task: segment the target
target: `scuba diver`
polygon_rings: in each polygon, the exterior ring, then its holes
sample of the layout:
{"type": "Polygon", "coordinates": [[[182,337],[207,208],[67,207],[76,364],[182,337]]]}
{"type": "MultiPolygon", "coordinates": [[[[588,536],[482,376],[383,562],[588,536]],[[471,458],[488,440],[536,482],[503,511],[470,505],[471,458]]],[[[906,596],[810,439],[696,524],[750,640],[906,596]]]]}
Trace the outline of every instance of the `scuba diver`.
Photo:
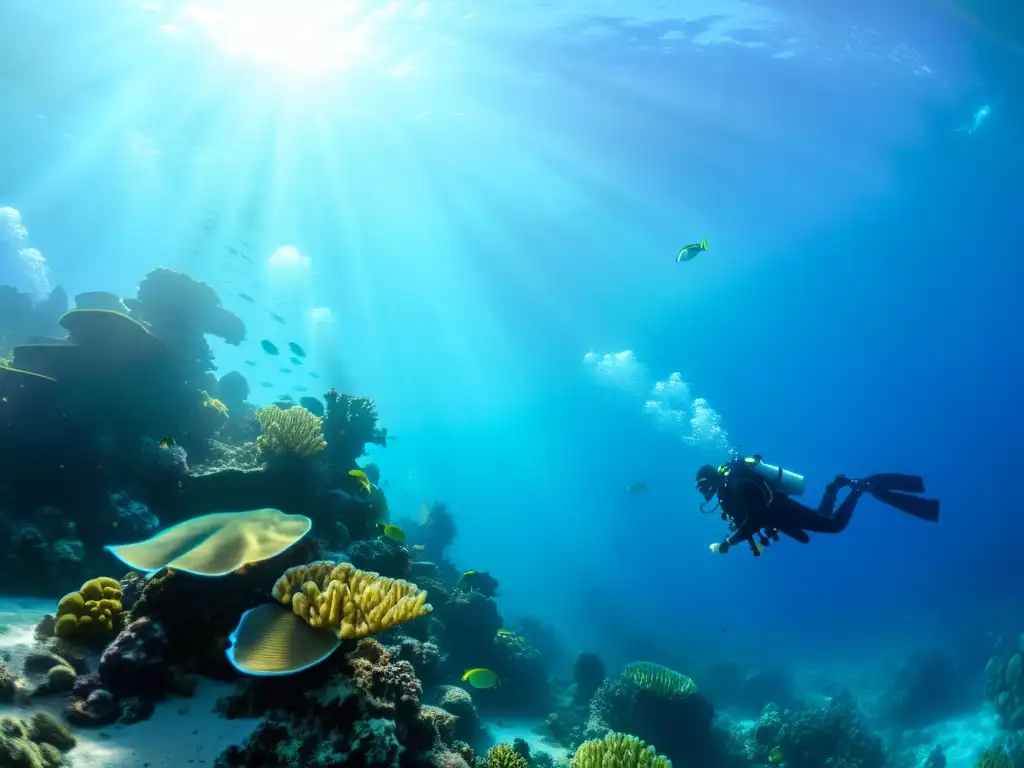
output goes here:
{"type": "Polygon", "coordinates": [[[780,533],[805,544],[811,540],[807,533],[840,533],[847,527],[859,498],[866,492],[885,504],[926,521],[938,522],[940,502],[915,495],[925,492],[923,479],[918,476],[892,473],[878,474],[856,481],[840,474],[827,486],[817,511],[790,497],[803,495],[805,479],[796,473],[765,463],[759,455],[751,458],[739,457],[717,468],[707,464],[698,469],[695,487],[705,500],[700,506],[702,513],[709,514],[720,508],[722,519],[729,522],[731,535],[722,541],[710,545],[710,552],[723,554],[740,542],[747,541],[755,557],[773,541],[778,541],[780,533]],[[848,486],[851,491],[836,509],[836,504],[839,491],[848,486]],[[719,501],[711,510],[705,507],[716,495],[719,501]]]}

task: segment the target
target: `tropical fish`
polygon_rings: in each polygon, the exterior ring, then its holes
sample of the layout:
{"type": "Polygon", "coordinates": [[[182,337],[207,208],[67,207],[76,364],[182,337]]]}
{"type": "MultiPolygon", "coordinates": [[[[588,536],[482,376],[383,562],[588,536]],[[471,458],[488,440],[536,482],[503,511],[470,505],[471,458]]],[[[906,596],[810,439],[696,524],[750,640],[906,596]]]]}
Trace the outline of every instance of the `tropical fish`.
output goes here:
{"type": "Polygon", "coordinates": [[[265,388],[271,388],[274,386],[273,383],[267,381],[264,381],[260,382],[261,386],[265,388]]]}
{"type": "Polygon", "coordinates": [[[302,385],[297,385],[293,387],[297,392],[307,392],[308,388],[302,385]]]}
{"type": "Polygon", "coordinates": [[[290,374],[292,373],[292,369],[284,367],[280,367],[278,371],[284,374],[290,374]]]}
{"type": "Polygon", "coordinates": [[[236,296],[250,303],[254,303],[254,299],[249,295],[245,293],[237,293],[236,296]]]}
{"type": "Polygon", "coordinates": [[[310,372],[310,374],[309,374],[311,378],[318,379],[320,378],[319,374],[318,374],[314,372],[310,372]]]}
{"type": "Polygon", "coordinates": [[[162,438],[159,442],[160,448],[171,448],[176,446],[176,440],[172,437],[168,436],[162,438]]]}
{"type": "Polygon", "coordinates": [[[297,356],[302,358],[306,357],[306,353],[302,347],[294,342],[289,342],[288,346],[291,351],[297,356]]]}
{"type": "Polygon", "coordinates": [[[483,668],[474,668],[466,670],[461,678],[463,682],[467,682],[475,688],[484,689],[495,687],[499,685],[499,679],[496,673],[491,670],[483,668]]]}
{"type": "Polygon", "coordinates": [[[279,351],[277,347],[272,343],[268,340],[262,340],[260,343],[262,348],[267,354],[274,355],[278,355],[279,351]]]}
{"type": "Polygon", "coordinates": [[[701,251],[705,251],[708,247],[706,239],[702,239],[699,243],[690,244],[682,247],[677,254],[675,260],[678,263],[690,261],[698,255],[701,251]]]}
{"type": "Polygon", "coordinates": [[[381,534],[385,537],[393,540],[400,544],[404,544],[406,540],[406,535],[403,529],[396,525],[390,524],[381,526],[381,534]]]}
{"type": "Polygon", "coordinates": [[[247,365],[255,367],[258,364],[254,361],[250,360],[246,360],[243,362],[247,365]]]}
{"type": "Polygon", "coordinates": [[[782,751],[779,747],[775,747],[769,754],[767,759],[771,763],[781,763],[784,759],[782,751]]]}
{"type": "Polygon", "coordinates": [[[286,324],[286,319],[282,316],[272,311],[268,311],[268,313],[273,320],[277,322],[282,324],[286,324]]]}
{"type": "Polygon", "coordinates": [[[295,356],[293,356],[289,358],[289,360],[293,365],[297,367],[302,365],[303,364],[301,359],[295,356]]]}
{"type": "Polygon", "coordinates": [[[367,475],[364,471],[357,469],[349,470],[349,475],[357,480],[366,493],[371,493],[371,483],[367,475]]]}
{"type": "MultiPolygon", "coordinates": [[[[417,552],[421,552],[425,551],[425,546],[421,544],[416,544],[411,547],[412,550],[417,552]]],[[[386,485],[386,480],[385,483],[386,485]]]]}
{"type": "Polygon", "coordinates": [[[627,495],[634,495],[639,493],[648,491],[648,487],[644,481],[638,481],[628,484],[625,490],[627,495]]]}
{"type": "Polygon", "coordinates": [[[510,630],[504,629],[499,629],[496,633],[497,636],[512,639],[518,638],[520,636],[515,632],[510,630]]]}

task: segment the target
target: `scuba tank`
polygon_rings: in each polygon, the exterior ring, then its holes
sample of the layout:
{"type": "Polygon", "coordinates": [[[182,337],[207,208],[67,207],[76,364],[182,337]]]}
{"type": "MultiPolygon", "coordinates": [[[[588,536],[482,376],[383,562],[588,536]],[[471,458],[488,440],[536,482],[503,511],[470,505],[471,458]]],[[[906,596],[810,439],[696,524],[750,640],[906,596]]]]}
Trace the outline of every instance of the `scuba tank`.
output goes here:
{"type": "Polygon", "coordinates": [[[742,459],[743,465],[766,483],[772,492],[778,492],[793,496],[801,496],[805,489],[805,478],[801,475],[774,465],[764,462],[761,456],[755,455],[751,457],[742,459]]]}

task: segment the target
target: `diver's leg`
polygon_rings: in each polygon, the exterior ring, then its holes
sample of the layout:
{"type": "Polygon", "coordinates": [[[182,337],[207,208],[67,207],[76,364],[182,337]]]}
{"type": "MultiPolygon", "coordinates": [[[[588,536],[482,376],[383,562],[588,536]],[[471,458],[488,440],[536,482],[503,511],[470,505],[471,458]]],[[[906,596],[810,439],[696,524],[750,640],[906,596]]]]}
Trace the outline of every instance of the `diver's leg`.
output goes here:
{"type": "Polygon", "coordinates": [[[853,488],[837,509],[835,507],[839,490],[850,484],[850,480],[841,474],[827,486],[817,510],[813,510],[789,498],[778,525],[779,530],[794,529],[816,533],[838,533],[844,530],[850,521],[855,507],[863,492],[857,488],[853,488]]]}

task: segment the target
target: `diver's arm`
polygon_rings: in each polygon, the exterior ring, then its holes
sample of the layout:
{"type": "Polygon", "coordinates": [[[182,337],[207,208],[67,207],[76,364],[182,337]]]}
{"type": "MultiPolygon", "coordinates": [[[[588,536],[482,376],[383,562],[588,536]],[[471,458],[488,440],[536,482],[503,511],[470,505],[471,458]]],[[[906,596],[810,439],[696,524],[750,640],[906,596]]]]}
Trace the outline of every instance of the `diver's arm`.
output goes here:
{"type": "Polygon", "coordinates": [[[721,542],[716,542],[710,545],[709,549],[712,553],[723,554],[727,553],[731,547],[745,540],[749,539],[759,532],[760,528],[748,517],[737,529],[736,532],[721,542]]]}

